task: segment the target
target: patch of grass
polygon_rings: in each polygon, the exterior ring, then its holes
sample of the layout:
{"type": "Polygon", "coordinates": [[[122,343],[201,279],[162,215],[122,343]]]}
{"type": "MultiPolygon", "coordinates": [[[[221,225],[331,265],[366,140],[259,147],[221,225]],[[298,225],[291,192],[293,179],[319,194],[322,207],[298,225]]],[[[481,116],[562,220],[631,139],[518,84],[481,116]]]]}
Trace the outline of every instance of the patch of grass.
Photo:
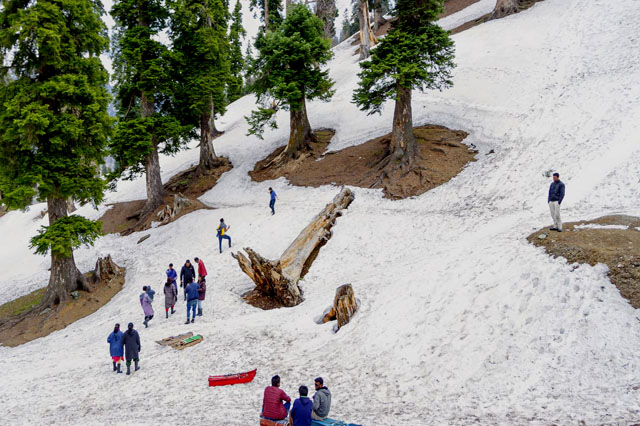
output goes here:
{"type": "Polygon", "coordinates": [[[6,303],[0,306],[0,318],[7,318],[21,314],[37,306],[41,301],[47,288],[45,287],[6,303]]]}

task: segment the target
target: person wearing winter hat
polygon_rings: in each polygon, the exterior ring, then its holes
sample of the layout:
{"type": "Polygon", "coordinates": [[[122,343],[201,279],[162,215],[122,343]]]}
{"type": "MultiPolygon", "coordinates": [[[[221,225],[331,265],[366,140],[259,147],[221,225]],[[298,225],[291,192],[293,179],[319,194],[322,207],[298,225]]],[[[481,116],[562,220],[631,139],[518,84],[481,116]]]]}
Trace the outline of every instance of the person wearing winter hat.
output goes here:
{"type": "Polygon", "coordinates": [[[139,364],[139,354],[141,350],[140,340],[139,335],[135,329],[134,331],[134,324],[130,322],[128,325],[128,330],[124,333],[121,345],[125,348],[125,355],[127,370],[126,374],[130,376],[130,371],[131,361],[133,360],[135,364],[135,371],[138,371],[140,369],[139,364]]]}
{"type": "Polygon", "coordinates": [[[312,420],[313,401],[308,396],[308,390],[307,386],[301,385],[299,389],[300,398],[296,399],[291,410],[290,415],[293,422],[291,426],[311,426],[312,420]]]}
{"type": "Polygon", "coordinates": [[[113,367],[113,371],[118,373],[122,373],[121,368],[121,362],[123,361],[123,357],[124,353],[122,345],[123,334],[120,330],[120,325],[116,322],[113,332],[108,336],[107,341],[110,346],[110,356],[112,357],[113,367]]]}
{"type": "Polygon", "coordinates": [[[314,381],[316,392],[313,397],[313,406],[312,419],[317,420],[323,420],[327,418],[329,414],[331,402],[331,394],[328,388],[324,384],[322,377],[317,377],[314,381]]]}
{"type": "Polygon", "coordinates": [[[154,312],[152,306],[152,298],[148,295],[148,286],[143,286],[143,293],[141,293],[139,297],[142,308],[145,316],[143,323],[147,329],[148,323],[154,316],[154,312]]]}
{"type": "Polygon", "coordinates": [[[174,307],[177,301],[177,288],[175,284],[175,281],[173,282],[168,279],[164,286],[165,304],[165,313],[167,319],[169,316],[169,307],[171,310],[171,314],[175,313],[174,307]]]}

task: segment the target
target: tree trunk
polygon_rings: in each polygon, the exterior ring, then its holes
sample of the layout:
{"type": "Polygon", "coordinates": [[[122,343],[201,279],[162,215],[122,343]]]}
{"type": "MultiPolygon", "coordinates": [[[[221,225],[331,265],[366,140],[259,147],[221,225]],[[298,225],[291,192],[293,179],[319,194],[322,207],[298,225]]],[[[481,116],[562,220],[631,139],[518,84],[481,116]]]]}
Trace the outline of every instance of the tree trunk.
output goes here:
{"type": "Polygon", "coordinates": [[[374,34],[378,34],[377,33],[381,26],[385,24],[387,22],[384,16],[382,9],[382,1],[380,0],[374,0],[374,21],[373,28],[374,34]]]}
{"type": "Polygon", "coordinates": [[[210,101],[210,105],[207,111],[203,112],[201,116],[200,131],[200,153],[199,164],[197,169],[197,173],[202,174],[214,168],[216,164],[216,155],[213,147],[212,140],[218,133],[214,121],[214,106],[212,101],[210,101]]]}
{"type": "Polygon", "coordinates": [[[265,34],[268,30],[269,22],[269,4],[268,6],[269,0],[264,0],[264,16],[265,34]]]}
{"type": "Polygon", "coordinates": [[[330,239],[332,234],[331,230],[336,220],[354,199],[353,193],[348,189],[344,188],[305,228],[277,260],[273,261],[264,258],[249,248],[245,248],[248,257],[239,252],[231,255],[237,260],[240,267],[251,279],[257,285],[255,290],[285,306],[294,306],[302,302],[302,293],[297,283],[306,273],[317,256],[321,247],[330,239]]]}
{"type": "MultiPolygon", "coordinates": [[[[48,286],[40,306],[44,308],[59,305],[69,299],[69,293],[78,289],[87,291],[91,291],[85,278],[76,266],[73,254],[69,257],[65,257],[52,252],[51,257],[51,267],[50,278],[48,286]]],[[[51,197],[47,199],[49,225],[53,224],[59,219],[67,216],[67,201],[63,198],[55,198],[51,197]]]]}
{"type": "Polygon", "coordinates": [[[285,7],[286,7],[285,14],[287,16],[289,15],[291,8],[293,5],[293,1],[291,0],[286,0],[285,7]]]}
{"type": "Polygon", "coordinates": [[[497,19],[502,18],[509,15],[517,13],[531,6],[536,2],[541,0],[497,0],[496,5],[489,19],[497,19]]]}
{"type": "Polygon", "coordinates": [[[410,160],[417,154],[418,150],[417,143],[413,131],[412,117],[411,90],[403,87],[398,84],[398,91],[395,103],[392,134],[390,147],[391,153],[391,162],[402,160],[410,160]]]}
{"type": "Polygon", "coordinates": [[[370,17],[369,16],[368,2],[365,0],[359,0],[358,9],[358,15],[360,31],[360,60],[367,59],[370,55],[370,48],[377,43],[377,40],[371,29],[370,17]]]}
{"type": "Polygon", "coordinates": [[[311,127],[308,118],[305,99],[302,99],[300,110],[290,110],[290,136],[287,147],[285,150],[284,154],[290,158],[295,157],[301,149],[308,147],[309,142],[313,137],[311,133],[311,127]]]}
{"type": "Polygon", "coordinates": [[[358,304],[351,284],[345,284],[337,288],[333,305],[329,312],[322,318],[322,324],[330,321],[337,320],[337,324],[334,331],[337,331],[349,322],[358,309],[358,304]]]}
{"type": "MultiPolygon", "coordinates": [[[[159,160],[157,136],[152,134],[152,148],[145,161],[146,182],[147,200],[140,216],[142,218],[154,211],[163,204],[164,190],[161,178],[159,160]]],[[[141,96],[142,106],[142,118],[147,118],[152,116],[154,112],[153,102],[148,99],[147,95],[143,92],[141,96]]]]}
{"type": "Polygon", "coordinates": [[[323,22],[323,34],[326,39],[332,40],[335,35],[335,13],[336,11],[335,0],[316,0],[316,9],[315,13],[318,18],[323,22]]]}

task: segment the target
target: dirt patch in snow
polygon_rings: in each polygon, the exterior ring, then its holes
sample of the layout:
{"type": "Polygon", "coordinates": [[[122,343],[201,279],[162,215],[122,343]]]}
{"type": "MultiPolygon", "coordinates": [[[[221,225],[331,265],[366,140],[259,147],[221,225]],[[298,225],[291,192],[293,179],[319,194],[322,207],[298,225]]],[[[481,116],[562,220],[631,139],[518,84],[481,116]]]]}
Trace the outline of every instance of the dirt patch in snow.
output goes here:
{"type": "Polygon", "coordinates": [[[404,177],[399,173],[392,175],[391,179],[379,182],[382,172],[377,165],[388,155],[391,134],[384,135],[359,145],[347,148],[340,151],[324,154],[333,134],[332,130],[317,131],[318,140],[309,151],[305,152],[298,158],[276,168],[264,167],[286,147],[280,147],[265,159],[257,163],[250,175],[256,182],[286,177],[292,185],[317,187],[330,184],[340,185],[348,185],[366,188],[383,188],[386,198],[401,199],[421,194],[448,181],[459,173],[469,161],[474,161],[475,152],[462,143],[468,134],[458,130],[452,130],[441,126],[427,125],[414,128],[414,133],[418,141],[421,159],[417,160],[418,165],[426,169],[423,182],[413,172],[404,177]]]}
{"type": "Polygon", "coordinates": [[[232,163],[225,157],[219,157],[219,166],[200,176],[196,171],[196,166],[180,173],[169,180],[164,186],[167,193],[164,198],[164,204],[142,222],[139,221],[139,214],[145,204],[145,200],[137,200],[112,204],[111,208],[99,219],[102,223],[102,231],[107,234],[112,233],[128,234],[149,229],[156,223],[159,222],[158,213],[162,211],[166,205],[173,206],[174,200],[174,195],[178,194],[189,200],[190,204],[183,209],[168,221],[157,226],[172,222],[183,216],[197,210],[210,208],[197,199],[216,185],[222,174],[232,169],[232,163]]]}
{"type": "Polygon", "coordinates": [[[53,332],[64,328],[70,324],[95,312],[111,300],[123,288],[125,276],[123,267],[123,272],[105,283],[92,284],[91,276],[93,272],[85,274],[92,292],[78,291],[78,298],[69,300],[65,305],[56,309],[47,309],[40,313],[27,314],[16,320],[23,313],[38,305],[44,295],[46,288],[42,288],[12,301],[6,303],[0,307],[0,345],[14,347],[48,335],[53,332]]]}
{"type": "Polygon", "coordinates": [[[633,308],[640,308],[640,218],[629,216],[617,215],[615,216],[606,216],[590,221],[571,222],[563,225],[563,232],[560,233],[544,228],[530,235],[527,239],[534,245],[544,247],[547,252],[555,257],[560,256],[565,258],[572,263],[586,263],[592,265],[599,263],[608,264],[609,270],[608,275],[611,281],[619,290],[622,296],[629,300],[633,308]]]}

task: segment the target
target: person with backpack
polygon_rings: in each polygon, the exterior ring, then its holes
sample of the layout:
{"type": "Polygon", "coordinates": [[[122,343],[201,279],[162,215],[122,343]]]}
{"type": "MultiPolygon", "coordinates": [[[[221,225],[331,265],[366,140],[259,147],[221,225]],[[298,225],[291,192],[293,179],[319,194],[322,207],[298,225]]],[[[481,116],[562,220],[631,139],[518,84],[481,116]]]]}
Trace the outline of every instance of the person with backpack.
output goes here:
{"type": "Polygon", "coordinates": [[[276,375],[271,378],[271,386],[266,387],[264,392],[261,418],[277,422],[281,421],[287,418],[291,402],[291,398],[282,390],[280,388],[280,377],[276,375]]]}
{"type": "Polygon", "coordinates": [[[223,218],[221,218],[219,227],[217,229],[217,236],[219,240],[219,250],[221,254],[222,252],[222,241],[223,239],[227,239],[229,244],[229,248],[231,248],[231,239],[229,235],[227,235],[227,233],[230,228],[230,226],[226,225],[223,218]]]}
{"type": "Polygon", "coordinates": [[[198,311],[197,316],[202,316],[203,311],[202,307],[202,303],[205,299],[206,293],[206,279],[204,278],[200,281],[198,290],[199,296],[198,295],[197,305],[198,311]]]}
{"type": "Polygon", "coordinates": [[[308,396],[308,387],[303,385],[299,387],[299,392],[300,398],[296,399],[291,410],[290,415],[292,422],[292,426],[312,426],[312,419],[313,401],[308,396]]]}
{"type": "Polygon", "coordinates": [[[324,386],[322,377],[317,377],[314,381],[316,392],[313,397],[313,404],[312,419],[317,420],[323,420],[327,418],[329,414],[331,402],[331,394],[328,388],[324,386]]]}
{"type": "Polygon", "coordinates": [[[276,192],[270,187],[269,186],[270,200],[269,206],[272,212],[272,215],[276,214],[275,213],[274,207],[275,205],[276,199],[278,199],[276,192]]]}
{"type": "Polygon", "coordinates": [[[121,363],[123,360],[124,353],[122,345],[123,334],[120,330],[120,325],[116,322],[113,332],[108,335],[107,341],[110,346],[110,355],[112,359],[113,365],[113,371],[118,373],[122,373],[121,368],[121,363]]]}
{"type": "Polygon", "coordinates": [[[142,308],[145,315],[143,323],[147,329],[148,325],[148,322],[153,318],[154,314],[153,310],[152,305],[153,298],[149,296],[148,291],[148,287],[143,285],[143,293],[141,293],[139,297],[142,308]]]}
{"type": "Polygon", "coordinates": [[[174,281],[167,280],[164,287],[165,303],[165,312],[167,320],[169,316],[169,307],[171,310],[171,314],[175,313],[174,307],[177,300],[177,289],[176,285],[174,281]]]}
{"type": "Polygon", "coordinates": [[[197,283],[191,281],[187,286],[185,290],[187,295],[187,320],[185,324],[194,323],[195,318],[196,314],[196,310],[197,302],[199,298],[199,287],[197,283]],[[192,313],[191,319],[190,321],[189,316],[190,310],[192,313]]]}
{"type": "Polygon", "coordinates": [[[126,360],[127,370],[126,374],[130,376],[130,371],[131,361],[133,360],[135,364],[135,371],[138,371],[140,369],[139,364],[139,354],[141,350],[140,338],[138,332],[134,329],[134,325],[130,322],[128,325],[128,330],[123,334],[122,345],[125,349],[125,356],[126,360]]]}
{"type": "Polygon", "coordinates": [[[186,285],[192,281],[196,279],[195,269],[188,258],[183,266],[182,266],[180,275],[181,287],[184,288],[184,299],[186,302],[186,285]]]}

